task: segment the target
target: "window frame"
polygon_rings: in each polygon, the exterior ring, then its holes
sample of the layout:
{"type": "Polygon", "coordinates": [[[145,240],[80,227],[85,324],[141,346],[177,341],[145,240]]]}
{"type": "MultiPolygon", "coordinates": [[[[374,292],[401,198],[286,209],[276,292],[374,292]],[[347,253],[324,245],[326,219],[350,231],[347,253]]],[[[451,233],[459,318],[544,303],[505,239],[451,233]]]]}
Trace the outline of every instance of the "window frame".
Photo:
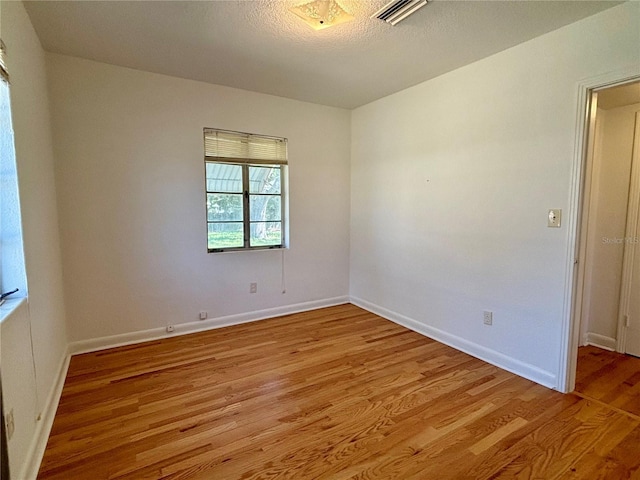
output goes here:
{"type": "Polygon", "coordinates": [[[10,84],[6,61],[6,48],[4,43],[0,38],[0,84],[2,88],[0,107],[0,158],[0,284],[0,293],[14,291],[11,295],[19,291],[18,295],[3,299],[12,304],[0,314],[0,321],[16,308],[22,298],[26,298],[28,294],[23,237],[22,214],[22,205],[20,201],[20,191],[18,177],[18,168],[15,145],[10,84]]]}
{"type": "Polygon", "coordinates": [[[236,251],[271,250],[287,248],[288,242],[287,204],[288,198],[288,162],[286,158],[286,138],[270,137],[218,129],[204,128],[205,148],[204,164],[205,176],[205,209],[207,232],[207,253],[220,253],[236,251]],[[226,135],[237,136],[238,139],[249,139],[257,137],[261,140],[271,140],[285,143],[285,157],[276,158],[272,160],[260,158],[241,158],[219,157],[207,154],[207,134],[215,134],[219,132],[226,135]],[[280,197],[280,219],[272,222],[280,224],[280,243],[273,245],[251,245],[251,228],[253,224],[261,222],[251,220],[251,196],[265,196],[280,197]],[[242,175],[242,192],[223,192],[209,189],[207,178],[207,164],[232,165],[241,167],[242,175]],[[242,206],[243,210],[242,221],[210,221],[208,213],[208,198],[210,194],[242,195],[242,206]],[[242,224],[243,238],[243,246],[213,248],[209,248],[209,225],[217,223],[237,223],[242,224]],[[258,168],[278,168],[280,177],[280,188],[279,193],[252,193],[250,183],[251,179],[250,172],[251,167],[258,168]]]}

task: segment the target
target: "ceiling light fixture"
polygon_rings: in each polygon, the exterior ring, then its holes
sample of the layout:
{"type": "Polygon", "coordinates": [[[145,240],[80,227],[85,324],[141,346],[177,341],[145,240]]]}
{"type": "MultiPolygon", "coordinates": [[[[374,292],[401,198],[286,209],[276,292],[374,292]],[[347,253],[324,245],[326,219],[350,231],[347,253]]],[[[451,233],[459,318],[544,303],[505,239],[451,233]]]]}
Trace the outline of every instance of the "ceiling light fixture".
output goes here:
{"type": "Polygon", "coordinates": [[[388,23],[395,26],[395,25],[409,16],[428,3],[427,0],[393,0],[392,2],[386,5],[372,15],[371,18],[377,18],[383,20],[388,23]]]}
{"type": "Polygon", "coordinates": [[[315,30],[319,30],[353,20],[355,18],[345,11],[339,3],[334,0],[316,0],[305,3],[290,8],[290,11],[297,15],[315,30]]]}

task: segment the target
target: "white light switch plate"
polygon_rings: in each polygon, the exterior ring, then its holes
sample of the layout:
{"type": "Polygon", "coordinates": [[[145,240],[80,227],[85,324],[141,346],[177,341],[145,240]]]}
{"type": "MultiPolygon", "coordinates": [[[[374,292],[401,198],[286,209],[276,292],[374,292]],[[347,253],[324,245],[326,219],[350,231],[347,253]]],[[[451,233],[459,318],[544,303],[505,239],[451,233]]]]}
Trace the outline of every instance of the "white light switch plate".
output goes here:
{"type": "Polygon", "coordinates": [[[562,209],[550,209],[548,215],[548,227],[557,228],[561,226],[562,213],[562,209]]]}

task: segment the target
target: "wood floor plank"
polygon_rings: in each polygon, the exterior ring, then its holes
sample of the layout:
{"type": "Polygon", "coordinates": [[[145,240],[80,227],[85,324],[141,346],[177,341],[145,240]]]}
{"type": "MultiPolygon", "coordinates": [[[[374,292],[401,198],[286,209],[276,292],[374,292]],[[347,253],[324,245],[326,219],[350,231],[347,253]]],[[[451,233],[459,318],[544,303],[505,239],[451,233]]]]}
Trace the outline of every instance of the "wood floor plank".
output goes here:
{"type": "Polygon", "coordinates": [[[598,400],[640,417],[640,358],[615,352],[612,352],[592,346],[588,346],[579,348],[575,390],[586,397],[598,400]]]}
{"type": "Polygon", "coordinates": [[[640,419],[633,413],[638,397],[639,371],[627,360],[621,365],[596,351],[584,350],[578,385],[590,394],[562,395],[424,337],[352,305],[348,304],[242,325],[73,356],[39,475],[39,479],[189,479],[194,480],[257,479],[386,479],[601,478],[624,479],[640,475],[640,419]],[[617,382],[613,387],[601,379],[604,372],[617,382]]]}

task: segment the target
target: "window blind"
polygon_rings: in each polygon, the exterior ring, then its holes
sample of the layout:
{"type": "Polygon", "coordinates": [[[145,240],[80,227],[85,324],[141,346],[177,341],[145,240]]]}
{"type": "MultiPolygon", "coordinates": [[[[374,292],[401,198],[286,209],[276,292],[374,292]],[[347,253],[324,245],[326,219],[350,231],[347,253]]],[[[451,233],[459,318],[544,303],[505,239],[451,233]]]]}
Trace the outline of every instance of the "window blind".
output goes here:
{"type": "Polygon", "coordinates": [[[205,160],[242,164],[272,164],[287,165],[287,139],[283,138],[264,136],[223,130],[204,128],[205,160]]]}
{"type": "Polygon", "coordinates": [[[8,72],[6,66],[6,51],[5,44],[0,39],[0,75],[3,80],[7,82],[9,82],[9,77],[8,72]]]}

